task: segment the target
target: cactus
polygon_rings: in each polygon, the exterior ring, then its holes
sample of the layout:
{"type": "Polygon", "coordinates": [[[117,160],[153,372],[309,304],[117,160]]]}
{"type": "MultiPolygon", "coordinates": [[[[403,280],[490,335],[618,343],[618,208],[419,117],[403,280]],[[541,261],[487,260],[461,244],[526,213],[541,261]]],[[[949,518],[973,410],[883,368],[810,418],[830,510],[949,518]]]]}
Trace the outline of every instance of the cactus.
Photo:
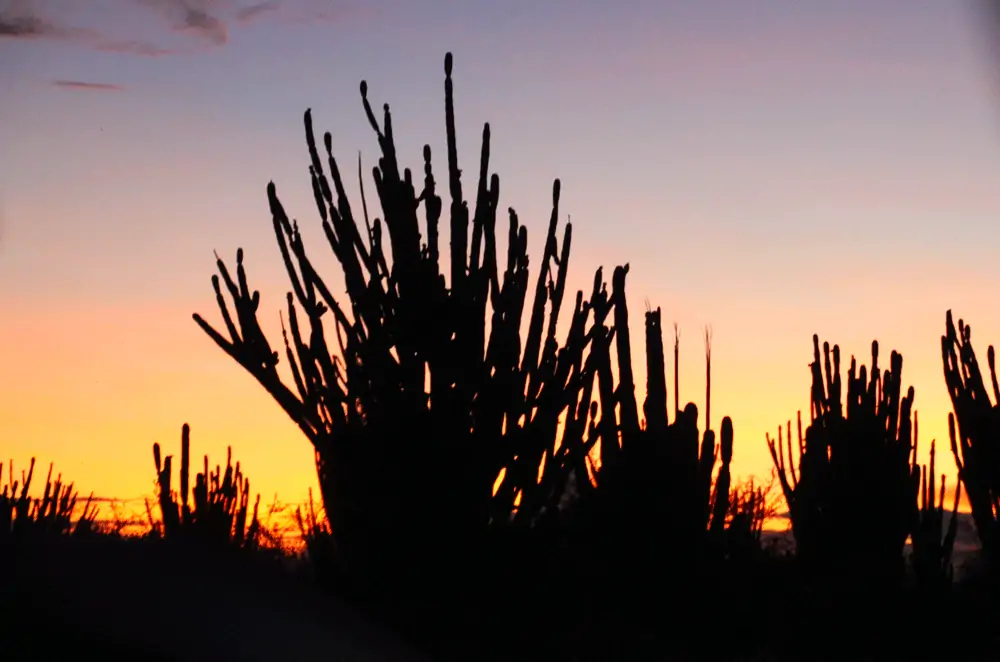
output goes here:
{"type": "MultiPolygon", "coordinates": [[[[248,512],[250,490],[249,479],[242,474],[239,462],[233,467],[231,447],[227,449],[227,463],[224,474],[218,465],[210,473],[208,455],[204,456],[203,472],[197,474],[191,496],[194,500],[189,503],[190,429],[186,422],[182,427],[180,482],[180,494],[172,490],[172,455],[162,458],[159,444],[154,442],[153,453],[157,476],[158,493],[157,498],[161,513],[161,521],[156,532],[167,540],[186,540],[219,547],[253,548],[257,546],[259,529],[258,514],[260,495],[256,498],[252,512],[248,512]]],[[[151,523],[155,523],[150,512],[151,523]]]]}
{"type": "MultiPolygon", "coordinates": [[[[196,313],[192,318],[213,341],[255,379],[298,426],[312,446],[329,534],[313,535],[312,555],[324,580],[425,636],[443,622],[453,632],[459,620],[483,613],[476,626],[511,630],[511,612],[494,604],[535,592],[537,581],[554,586],[550,596],[577,595],[586,600],[619,586],[646,586],[645,579],[700,585],[675,569],[726,556],[733,422],[722,418],[718,443],[706,401],[704,435],[694,403],[678,411],[675,337],[675,421],[669,422],[660,312],[647,316],[647,359],[652,390],[644,406],[646,425],[641,424],[636,400],[625,289],[628,264],[615,267],[609,285],[599,267],[589,292],[580,291],[564,306],[572,236],[570,222],[559,232],[560,182],[555,180],[543,251],[529,278],[526,228],[509,208],[505,260],[498,248],[499,178],[489,173],[491,128],[484,126],[474,206],[465,201],[456,143],[451,54],[444,59],[449,249],[439,228],[445,209],[432,168],[430,146],[423,148],[423,183],[399,164],[388,105],[377,121],[363,81],[360,99],[382,153],[371,173],[383,219],[370,215],[359,158],[360,205],[349,202],[329,132],[318,145],[310,110],[304,116],[309,175],[325,241],[339,265],[346,298],[322,275],[271,182],[266,188],[275,236],[291,286],[281,318],[283,349],[273,350],[259,323],[261,295],[251,288],[240,248],[234,269],[218,258],[212,282],[222,322],[217,329],[196,313]],[[599,565],[601,589],[590,592],[582,571],[599,565]]],[[[710,335],[706,337],[706,370],[711,381],[710,335]]],[[[302,522],[308,539],[316,527],[302,522]]]]}
{"type": "MultiPolygon", "coordinates": [[[[944,501],[947,482],[944,473],[940,477],[940,489],[936,492],[935,454],[935,443],[932,439],[929,455],[929,463],[922,467],[913,466],[921,475],[919,499],[915,506],[917,511],[914,517],[915,524],[911,535],[912,549],[911,561],[919,584],[926,589],[937,590],[951,583],[953,575],[951,559],[957,532],[957,513],[961,495],[961,483],[956,484],[952,508],[947,527],[944,526],[944,501]]],[[[914,464],[916,459],[918,425],[916,413],[914,413],[914,464]]],[[[951,439],[955,438],[953,420],[950,425],[951,439]]]]}
{"type": "MultiPolygon", "coordinates": [[[[557,342],[556,330],[564,295],[572,235],[569,223],[557,239],[560,181],[553,183],[553,205],[523,339],[520,331],[529,300],[527,230],[510,208],[506,261],[498,261],[496,230],[500,179],[489,173],[491,127],[484,127],[474,210],[466,205],[457,154],[450,53],[445,57],[445,104],[450,226],[450,278],[442,270],[439,226],[444,205],[437,192],[429,145],[423,149],[424,179],[419,192],[410,171],[399,166],[388,105],[379,124],[369,102],[367,83],[361,85],[362,104],[383,154],[372,174],[384,219],[370,219],[361,176],[361,219],[347,198],[329,132],[324,136],[325,162],[320,158],[309,110],[304,117],[314,197],[326,239],[343,272],[349,304],[337,299],[308,256],[296,222],[290,221],[272,183],[267,186],[274,230],[291,284],[282,331],[292,384],[288,386],[277,373],[279,356],[267,342],[256,318],[261,297],[248,284],[241,250],[237,251],[235,280],[221,259],[213,283],[226,331],[224,336],[197,314],[193,318],[210,337],[260,383],[295,422],[313,446],[323,502],[341,566],[361,583],[389,585],[414,574],[408,570],[424,559],[429,566],[447,567],[446,553],[453,554],[494,526],[529,525],[556,514],[571,484],[586,492],[588,455],[602,437],[617,438],[613,424],[593,425],[597,409],[592,393],[596,373],[610,376],[605,350],[615,331],[604,324],[612,309],[600,269],[589,300],[577,292],[565,342],[557,342]],[[223,296],[222,282],[233,302],[235,316],[223,296]],[[425,238],[417,213],[423,203],[425,238]]],[[[607,401],[609,384],[601,378],[602,397],[607,401]]]]}
{"type": "MultiPolygon", "coordinates": [[[[601,395],[601,412],[607,412],[610,423],[603,416],[597,426],[607,425],[608,433],[601,435],[601,464],[592,470],[594,489],[583,498],[578,516],[585,517],[600,530],[610,528],[608,538],[625,549],[637,573],[663,566],[668,557],[676,565],[726,555],[726,526],[729,519],[731,476],[734,434],[731,418],[723,417],[718,448],[715,431],[708,429],[699,437],[697,406],[690,402],[671,423],[668,419],[666,379],[660,308],[645,312],[647,379],[647,394],[643,405],[644,421],[640,424],[631,379],[631,351],[627,328],[627,309],[623,291],[627,265],[616,270],[612,298],[615,314],[619,383],[617,388],[612,387],[608,359],[608,340],[596,340],[591,356],[597,356],[601,395]],[[614,429],[620,429],[620,443],[606,443],[614,429]],[[613,420],[616,407],[620,413],[620,422],[613,420]],[[639,563],[638,554],[647,556],[639,563]]],[[[709,423],[711,396],[711,337],[706,331],[706,428],[709,423]]],[[[675,358],[679,352],[679,340],[675,340],[675,358]]],[[[675,395],[680,382],[675,373],[675,395]]]]}
{"type": "MultiPolygon", "coordinates": [[[[64,484],[60,473],[52,483],[53,464],[50,464],[42,497],[33,500],[29,495],[36,459],[32,458],[27,472],[22,471],[20,481],[14,479],[13,461],[8,461],[7,483],[0,491],[0,542],[36,535],[84,535],[94,531],[98,508],[93,502],[93,493],[88,498],[75,522],[73,516],[76,509],[78,496],[73,483],[64,484]]],[[[0,461],[0,483],[3,478],[3,463],[0,461]]]]}
{"type": "Polygon", "coordinates": [[[1000,496],[1000,388],[997,378],[994,346],[989,346],[987,356],[995,404],[991,402],[971,341],[971,326],[960,319],[956,329],[950,309],[946,315],[946,331],[941,340],[944,375],[954,412],[949,415],[951,450],[958,467],[959,478],[964,485],[978,536],[986,556],[994,568],[1000,567],[1000,512],[996,505],[1000,496]]]}
{"type": "Polygon", "coordinates": [[[870,373],[852,357],[847,379],[846,402],[842,402],[839,347],[824,343],[821,363],[819,340],[814,334],[810,423],[803,437],[801,411],[798,416],[798,469],[796,473],[790,420],[787,425],[785,439],[780,428],[776,440],[767,435],[767,444],[789,508],[798,559],[813,577],[901,580],[903,569],[903,549],[913,526],[920,471],[909,462],[913,451],[910,414],[914,395],[912,387],[901,397],[902,356],[892,351],[889,370],[881,371],[878,364],[878,343],[873,341],[870,373]]]}

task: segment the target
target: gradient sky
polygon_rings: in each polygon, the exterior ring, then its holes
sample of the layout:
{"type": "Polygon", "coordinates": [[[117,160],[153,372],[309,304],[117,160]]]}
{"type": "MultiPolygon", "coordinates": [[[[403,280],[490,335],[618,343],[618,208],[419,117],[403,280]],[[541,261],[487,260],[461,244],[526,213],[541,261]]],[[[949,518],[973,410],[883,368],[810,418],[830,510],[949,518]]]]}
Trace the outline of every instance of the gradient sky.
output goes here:
{"type": "MultiPolygon", "coordinates": [[[[84,491],[125,498],[153,493],[152,442],[176,452],[182,422],[192,424],[193,451],[222,459],[229,443],[265,499],[300,500],[315,481],[309,444],[253,379],[206,338],[189,317],[195,310],[218,322],[211,284],[214,248],[230,262],[241,245],[275,345],[286,282],[270,223],[264,186],[273,178],[285,205],[317,240],[319,223],[309,188],[301,113],[312,106],[319,130],[330,130],[343,167],[352,171],[359,149],[369,169],[378,150],[359,101],[358,82],[367,78],[373,105],[390,102],[402,160],[419,169],[422,143],[433,145],[440,179],[444,162],[443,54],[453,51],[460,155],[473,182],[483,121],[493,128],[493,170],[501,176],[501,205],[516,207],[539,256],[554,177],[563,180],[563,211],[575,224],[570,288],[588,287],[595,267],[631,263],[628,279],[634,348],[642,350],[642,314],[647,300],[681,328],[681,398],[704,402],[703,326],[713,325],[713,413],[735,419],[737,474],[767,474],[770,464],[763,437],[807,405],[813,332],[867,361],[872,338],[904,354],[904,381],[916,387],[923,441],[946,439],[947,403],[938,344],[948,307],[971,322],[981,351],[1000,334],[994,287],[999,282],[1000,102],[980,15],[972,3],[955,0],[757,0],[490,1],[312,0],[241,4],[233,0],[0,0],[0,408],[0,455],[23,465],[33,455],[52,461],[84,491]]],[[[640,353],[635,378],[645,384],[640,353]]]]}

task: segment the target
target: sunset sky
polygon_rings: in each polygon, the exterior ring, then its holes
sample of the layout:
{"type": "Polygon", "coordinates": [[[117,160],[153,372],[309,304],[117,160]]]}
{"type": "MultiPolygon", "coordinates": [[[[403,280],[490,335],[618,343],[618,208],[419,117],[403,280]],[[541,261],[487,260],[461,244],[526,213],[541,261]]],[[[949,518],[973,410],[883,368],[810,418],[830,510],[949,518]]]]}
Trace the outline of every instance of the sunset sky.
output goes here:
{"type": "Polygon", "coordinates": [[[434,148],[439,180],[444,176],[443,55],[453,51],[460,156],[468,183],[475,179],[482,122],[491,122],[493,169],[501,178],[501,207],[514,206],[528,228],[535,265],[540,255],[554,177],[562,178],[562,218],[575,224],[570,288],[589,288],[595,267],[631,263],[628,281],[640,403],[643,394],[642,315],[647,300],[681,328],[681,399],[704,402],[703,326],[713,327],[713,417],[732,415],[736,431],[735,472],[766,474],[771,466],[763,437],[807,405],[813,332],[867,363],[872,338],[904,354],[904,381],[916,387],[922,442],[945,441],[948,410],[938,345],[948,307],[972,323],[977,348],[999,340],[1000,239],[1000,71],[992,70],[982,17],[971,2],[952,0],[725,1],[719,0],[520,1],[292,0],[257,4],[220,0],[0,0],[0,460],[53,462],[84,491],[127,499],[153,493],[152,442],[177,452],[182,422],[192,425],[193,452],[222,460],[228,443],[265,499],[301,500],[315,481],[310,445],[259,385],[195,326],[192,311],[219,322],[210,281],[216,249],[230,263],[243,246],[252,285],[262,291],[262,315],[279,345],[278,318],[287,284],[272,231],[264,187],[270,179],[310,240],[322,238],[309,184],[301,113],[311,106],[319,131],[330,130],[344,169],[353,172],[359,150],[369,171],[379,150],[361,105],[357,84],[366,78],[374,107],[390,103],[401,159],[418,170],[425,141],[434,148]]]}

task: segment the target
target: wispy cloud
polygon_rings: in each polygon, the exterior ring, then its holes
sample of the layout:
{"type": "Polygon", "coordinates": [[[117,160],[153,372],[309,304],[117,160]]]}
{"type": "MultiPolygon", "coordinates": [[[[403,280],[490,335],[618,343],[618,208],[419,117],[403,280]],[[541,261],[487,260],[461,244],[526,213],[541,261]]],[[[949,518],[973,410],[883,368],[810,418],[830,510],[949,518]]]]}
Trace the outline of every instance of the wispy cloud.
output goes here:
{"type": "Polygon", "coordinates": [[[172,27],[176,31],[188,34],[217,46],[225,45],[230,37],[224,14],[225,5],[219,0],[138,0],[140,4],[159,12],[167,17],[172,23],[172,27]]]}
{"type": "Polygon", "coordinates": [[[117,92],[124,91],[123,87],[115,84],[70,80],[53,80],[52,85],[62,89],[92,91],[117,92]]]}
{"type": "MultiPolygon", "coordinates": [[[[73,26],[66,15],[66,8],[72,6],[38,0],[0,0],[0,40],[9,39],[64,42],[96,51],[146,57],[155,57],[196,52],[200,50],[223,47],[229,43],[231,28],[267,21],[303,24],[346,20],[366,13],[336,0],[259,0],[248,2],[233,0],[109,0],[103,13],[82,5],[75,5],[76,10],[88,13],[92,27],[73,26]],[[118,35],[121,14],[130,7],[147,10],[148,14],[159,18],[160,30],[167,26],[170,34],[187,37],[186,42],[164,46],[132,34],[118,35]]],[[[156,30],[155,22],[150,28],[156,30]]]]}
{"type": "Polygon", "coordinates": [[[93,49],[103,52],[142,56],[145,57],[158,57],[182,53],[184,51],[177,49],[160,47],[153,44],[132,39],[117,40],[107,39],[103,39],[93,45],[93,49]]]}
{"type": "Polygon", "coordinates": [[[133,0],[139,4],[154,10],[169,19],[174,31],[187,34],[215,46],[224,46],[229,40],[231,25],[245,25],[268,19],[281,22],[302,23],[333,22],[364,15],[368,12],[335,0],[258,0],[249,4],[235,2],[231,0],[133,0]]]}
{"type": "Polygon", "coordinates": [[[0,38],[24,38],[29,39],[50,36],[57,32],[55,26],[35,15],[24,12],[15,13],[11,8],[0,7],[0,38]]]}
{"type": "Polygon", "coordinates": [[[58,41],[101,50],[109,43],[108,39],[99,32],[91,29],[71,26],[55,20],[41,11],[32,0],[0,0],[0,39],[15,40],[58,41]]]}
{"type": "Polygon", "coordinates": [[[236,14],[237,20],[243,23],[250,23],[269,13],[277,11],[281,8],[282,3],[278,0],[265,0],[261,2],[240,8],[236,14]]]}
{"type": "Polygon", "coordinates": [[[0,39],[38,40],[43,39],[78,40],[87,36],[89,31],[76,28],[65,27],[45,16],[37,10],[32,0],[0,0],[0,39]]]}

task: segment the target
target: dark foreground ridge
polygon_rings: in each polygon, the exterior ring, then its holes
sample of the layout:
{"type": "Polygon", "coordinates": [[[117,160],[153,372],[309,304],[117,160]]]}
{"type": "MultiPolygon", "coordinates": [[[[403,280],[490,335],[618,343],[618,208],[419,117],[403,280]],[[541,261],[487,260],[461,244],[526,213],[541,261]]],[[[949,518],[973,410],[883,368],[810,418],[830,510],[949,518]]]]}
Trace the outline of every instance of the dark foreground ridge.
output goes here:
{"type": "Polygon", "coordinates": [[[85,539],[49,540],[43,546],[29,544],[4,555],[5,568],[16,567],[16,574],[2,589],[5,653],[12,659],[57,659],[59,653],[113,655],[112,659],[155,660],[312,660],[320,658],[351,660],[415,661],[428,658],[419,655],[388,630],[374,625],[340,600],[260,559],[153,540],[117,540],[104,535],[85,539]]]}

